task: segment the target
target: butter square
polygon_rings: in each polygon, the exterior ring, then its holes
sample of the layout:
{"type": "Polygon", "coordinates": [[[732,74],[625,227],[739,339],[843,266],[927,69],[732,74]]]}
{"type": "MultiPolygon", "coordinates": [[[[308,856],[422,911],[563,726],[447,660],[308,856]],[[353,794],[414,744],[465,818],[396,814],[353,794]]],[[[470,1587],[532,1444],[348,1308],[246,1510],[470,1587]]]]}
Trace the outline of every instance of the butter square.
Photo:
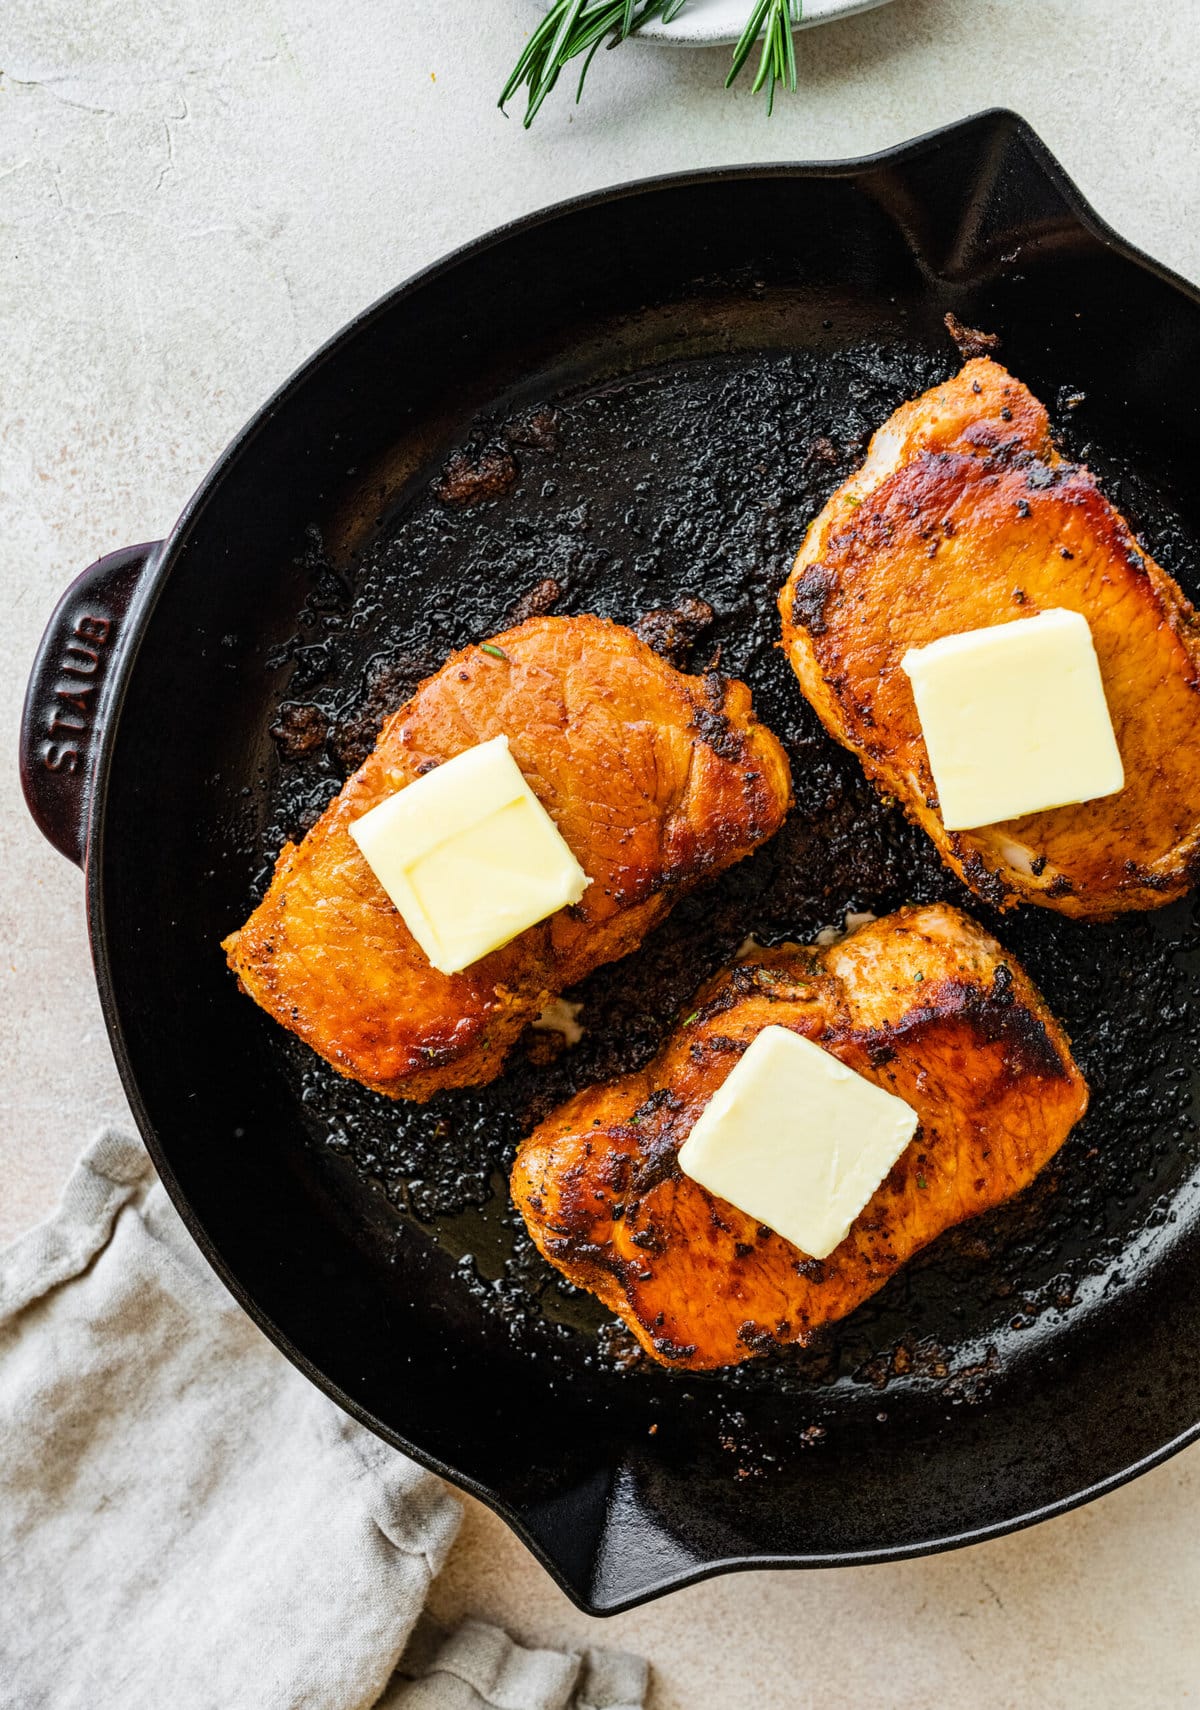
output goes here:
{"type": "Polygon", "coordinates": [[[966,830],[1112,794],[1124,788],[1124,773],[1088,622],[1077,612],[1056,608],[1033,617],[951,635],[906,653],[901,663],[909,678],[937,791],[942,822],[948,831],[966,830]]]}
{"type": "Polygon", "coordinates": [[[709,1102],[680,1149],[677,1160],[683,1172],[713,1194],[770,1228],[810,1257],[825,1259],[839,1244],[915,1134],[919,1117],[904,1101],[867,1080],[817,1044],[781,1026],[770,1025],[757,1035],[709,1102]]]}
{"type": "Polygon", "coordinates": [[[509,753],[508,738],[502,735],[464,751],[406,786],[349,825],[350,834],[431,964],[444,974],[457,973],[566,905],[578,902],[590,881],[509,753]]]}

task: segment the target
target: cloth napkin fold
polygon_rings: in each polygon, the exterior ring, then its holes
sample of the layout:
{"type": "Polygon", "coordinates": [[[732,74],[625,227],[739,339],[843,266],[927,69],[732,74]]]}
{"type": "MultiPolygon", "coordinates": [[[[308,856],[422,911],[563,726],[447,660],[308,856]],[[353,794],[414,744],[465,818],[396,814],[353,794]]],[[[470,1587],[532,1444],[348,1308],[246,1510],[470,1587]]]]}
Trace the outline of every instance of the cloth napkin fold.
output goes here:
{"type": "Polygon", "coordinates": [[[447,1488],[340,1411],[273,1348],[212,1274],[177,1216],[138,1141],[106,1132],[84,1153],[55,1215],[0,1254],[0,1706],[8,1710],[440,1710],[641,1710],[647,1685],[646,1664],[624,1653],[531,1651],[480,1622],[443,1634],[421,1609],[458,1528],[459,1504],[447,1488]]]}

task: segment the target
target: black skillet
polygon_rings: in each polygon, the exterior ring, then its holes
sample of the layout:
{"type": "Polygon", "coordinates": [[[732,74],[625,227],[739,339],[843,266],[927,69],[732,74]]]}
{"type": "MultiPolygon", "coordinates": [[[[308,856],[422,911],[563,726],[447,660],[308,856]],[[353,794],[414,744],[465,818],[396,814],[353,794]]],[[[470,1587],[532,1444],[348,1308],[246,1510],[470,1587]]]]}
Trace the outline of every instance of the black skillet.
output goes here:
{"type": "Polygon", "coordinates": [[[774,592],[811,516],[897,402],[954,369],[944,312],[1003,336],[1003,356],[1050,406],[1066,447],[1089,458],[1150,546],[1197,597],[1200,300],[1104,228],[1021,120],[993,112],[864,162],[713,171],[606,191],[525,220],[465,249],[384,299],[320,352],[258,415],[206,479],[168,540],[101,559],[63,597],[35,665],[23,724],[22,771],[31,811],[53,844],[84,866],[97,977],[115,1051],[142,1134],[177,1205],[216,1270],[281,1349],[348,1411],[498,1509],[582,1608],[609,1612],[722,1568],[874,1562],[982,1539],[1085,1501],[1178,1449],[1200,1430],[1200,1282],[1193,1089],[1200,1034],[1200,946],[1191,903],[1101,929],[1031,911],[992,925],[1028,965],[1073,1033],[1095,1106],[1056,1164],[1018,1204],[946,1238],[819,1347],[794,1360],[701,1379],[645,1367],[589,1299],[561,1286],[528,1248],[504,1198],[503,1170],[523,1130],[575,1085],[645,1058],[697,983],[751,932],[806,939],[855,911],[963,892],[818,730],[775,648],[774,592]],[[701,664],[717,645],[793,752],[798,808],[777,842],[680,910],[638,955],[583,988],[585,1036],[573,1051],[535,1033],[496,1087],[411,1111],[339,1081],[238,995],[216,944],[247,913],[283,838],[304,830],[395,703],[456,644],[494,631],[518,606],[602,611],[628,621],[691,594],[716,608],[690,653],[701,664]]]}

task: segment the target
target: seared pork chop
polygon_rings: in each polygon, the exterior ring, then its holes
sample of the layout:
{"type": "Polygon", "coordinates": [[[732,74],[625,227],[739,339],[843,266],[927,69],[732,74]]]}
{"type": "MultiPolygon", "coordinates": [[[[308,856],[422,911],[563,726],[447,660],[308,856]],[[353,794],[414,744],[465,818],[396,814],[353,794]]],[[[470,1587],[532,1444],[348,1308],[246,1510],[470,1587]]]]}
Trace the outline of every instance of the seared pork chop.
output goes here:
{"type": "Polygon", "coordinates": [[[732,1365],[775,1346],[805,1343],[818,1325],[851,1313],[917,1251],[950,1227],[1019,1193],[1055,1153],[1087,1107],[1087,1089],[1062,1031],[1019,966],[975,923],[947,905],[902,909],[828,948],[767,950],[717,976],[700,992],[689,1015],[646,1069],[581,1093],[550,1115],[521,1146],[512,1173],[512,1193],[541,1252],[575,1284],[588,1288],[623,1319],[648,1353],[663,1364],[691,1370],[732,1365]],[[823,1262],[812,1258],[679,1171],[676,1154],[706,1105],[752,1039],[767,1025],[785,1026],[813,1040],[913,1108],[921,1122],[912,1142],[837,1247],[823,1262]]]}
{"type": "Polygon", "coordinates": [[[250,997],[344,1074],[392,1097],[424,1100],[443,1087],[490,1082],[519,1034],[551,998],[600,965],[631,952],[688,888],[737,862],[778,829],[790,803],[790,772],[782,746],[754,717],[747,687],[716,675],[682,676],[627,629],[595,616],[537,618],[455,655],[386,722],[376,748],[299,844],[284,847],[265,897],[244,927],[224,942],[230,965],[250,997]],[[557,913],[455,975],[431,967],[349,834],[353,821],[403,786],[465,749],[499,734],[591,881],[580,903],[557,913]]]}
{"type": "Polygon", "coordinates": [[[1062,459],[1051,444],[1046,411],[1027,389],[992,360],[969,361],[957,377],[900,408],[873,436],[866,461],[813,522],[780,598],[785,648],[803,690],[831,734],[857,754],[870,778],[928,832],[946,863],[983,898],[1001,907],[1028,900],[1088,919],[1162,905],[1191,887],[1200,857],[1200,621],[1174,581],[1143,550],[1086,469],[1062,459]],[[946,832],[908,678],[899,664],[907,651],[948,635],[1026,618],[1055,607],[1078,611],[1089,623],[1126,779],[1119,793],[968,831],[946,832]]]}

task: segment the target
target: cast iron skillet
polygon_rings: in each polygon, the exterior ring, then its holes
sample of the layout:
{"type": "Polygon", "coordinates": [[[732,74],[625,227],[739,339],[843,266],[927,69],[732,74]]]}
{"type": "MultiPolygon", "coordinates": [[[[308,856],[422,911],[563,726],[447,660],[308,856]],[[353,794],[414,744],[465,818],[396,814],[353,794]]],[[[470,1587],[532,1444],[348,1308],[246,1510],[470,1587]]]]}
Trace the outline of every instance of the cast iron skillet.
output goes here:
{"type": "Polygon", "coordinates": [[[943,313],[1004,336],[1003,357],[1049,403],[1067,447],[1088,456],[1153,549],[1197,596],[1200,308],[1196,294],[1108,232],[1020,119],[993,112],[864,162],[713,171],[620,188],[533,216],[459,252],[369,310],[285,385],[218,462],[168,540],[112,555],[85,571],[55,612],[33,672],[21,744],[29,808],[54,845],[85,867],[96,976],[126,1090],[159,1172],[210,1263],[284,1353],[353,1415],[501,1512],[582,1608],[604,1613],[729,1567],[874,1562],[982,1539],[1085,1501],[1178,1449],[1200,1430],[1200,1288],[1193,1074],[1200,1038],[1195,921],[1191,904],[1106,927],[1083,927],[1036,910],[999,922],[969,903],[1022,956],[1073,1033],[1095,1106],[1052,1170],[1016,1205],[948,1237],[818,1348],[792,1361],[705,1378],[646,1369],[588,1299],[559,1284],[530,1250],[505,1199],[503,1171],[522,1132],[572,1086],[645,1058],[692,990],[745,936],[808,938],[854,911],[963,892],[818,729],[777,652],[773,595],[808,520],[894,404],[955,368],[943,313]],[[369,742],[381,714],[460,642],[492,632],[519,604],[635,617],[689,593],[708,599],[717,617],[692,650],[744,675],[794,757],[798,808],[776,843],[681,909],[635,958],[587,982],[582,1043],[568,1052],[535,1034],[496,1087],[408,1111],[339,1081],[239,996],[216,945],[246,914],[284,837],[301,833],[369,742]]]}

